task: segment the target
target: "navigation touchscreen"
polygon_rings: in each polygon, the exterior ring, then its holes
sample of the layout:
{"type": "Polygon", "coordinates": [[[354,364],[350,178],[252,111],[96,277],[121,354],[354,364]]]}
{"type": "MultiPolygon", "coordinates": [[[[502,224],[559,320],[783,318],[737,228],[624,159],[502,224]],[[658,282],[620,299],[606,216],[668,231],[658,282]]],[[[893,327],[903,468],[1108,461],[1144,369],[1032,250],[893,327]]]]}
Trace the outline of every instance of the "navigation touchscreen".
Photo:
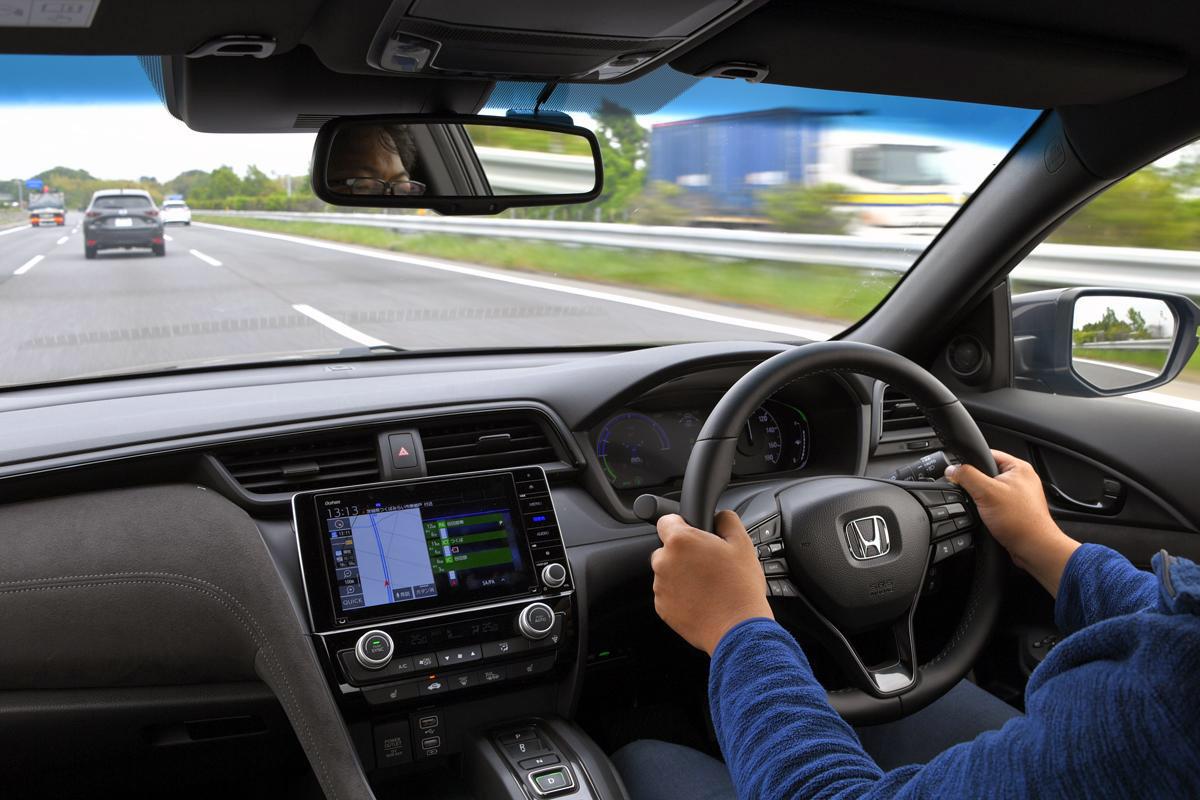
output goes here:
{"type": "Polygon", "coordinates": [[[434,606],[453,605],[533,591],[537,588],[521,523],[513,480],[510,474],[504,473],[318,494],[313,495],[338,615],[360,617],[402,612],[434,606]]]}

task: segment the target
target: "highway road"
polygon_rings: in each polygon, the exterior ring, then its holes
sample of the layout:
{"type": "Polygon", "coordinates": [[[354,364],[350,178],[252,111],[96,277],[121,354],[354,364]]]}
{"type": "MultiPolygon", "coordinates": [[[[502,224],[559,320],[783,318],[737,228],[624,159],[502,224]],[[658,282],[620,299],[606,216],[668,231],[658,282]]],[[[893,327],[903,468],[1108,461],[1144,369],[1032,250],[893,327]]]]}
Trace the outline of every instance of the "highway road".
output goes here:
{"type": "MultiPolygon", "coordinates": [[[[148,251],[104,251],[94,261],[84,259],[80,215],[72,214],[66,227],[0,229],[0,317],[5,335],[0,344],[0,384],[27,384],[85,376],[322,354],[386,344],[405,349],[588,345],[716,339],[824,339],[839,331],[839,325],[649,293],[283,235],[202,224],[168,228],[167,256],[155,257],[148,251]]],[[[1200,412],[1200,385],[1176,381],[1160,390],[1136,394],[1138,399],[1200,412]]],[[[1121,377],[1099,366],[1105,381],[1121,377]]]]}
{"type": "Polygon", "coordinates": [[[94,261],[84,259],[80,215],[73,214],[65,228],[21,228],[0,233],[0,317],[5,335],[0,346],[0,372],[4,384],[23,384],[120,371],[136,371],[219,363],[227,359],[256,360],[377,345],[414,349],[655,342],[700,339],[760,339],[825,338],[839,327],[648,294],[304,239],[200,224],[168,227],[167,256],[159,258],[146,251],[102,251],[94,261]]]}

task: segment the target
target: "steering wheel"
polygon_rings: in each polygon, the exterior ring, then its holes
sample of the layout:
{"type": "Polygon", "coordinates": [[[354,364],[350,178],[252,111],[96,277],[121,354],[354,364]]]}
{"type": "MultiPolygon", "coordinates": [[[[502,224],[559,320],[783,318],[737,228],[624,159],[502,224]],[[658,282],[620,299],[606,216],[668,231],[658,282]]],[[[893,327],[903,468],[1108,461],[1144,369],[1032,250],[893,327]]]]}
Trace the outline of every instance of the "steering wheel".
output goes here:
{"type": "MultiPolygon", "coordinates": [[[[999,547],[978,522],[965,495],[962,513],[947,506],[942,490],[955,490],[950,484],[839,476],[810,478],[767,489],[741,506],[750,533],[778,539],[783,551],[764,564],[773,594],[802,605],[822,642],[856,686],[828,692],[830,703],[851,724],[873,724],[909,715],[942,696],[965,675],[982,649],[997,618],[1004,569],[999,547]],[[924,579],[939,543],[934,541],[955,525],[973,535],[974,579],[956,629],[940,653],[919,665],[912,623],[924,579]],[[895,651],[880,663],[865,663],[852,642],[854,634],[890,628],[895,651]],[[958,514],[950,527],[935,522],[932,517],[951,513],[958,514]]],[[[934,376],[908,359],[880,347],[854,342],[824,342],[805,345],[772,357],[747,373],[725,394],[703,426],[687,463],[680,501],[680,513],[692,526],[711,531],[717,502],[729,483],[739,436],[748,416],[768,398],[794,380],[821,373],[857,373],[881,380],[906,394],[923,412],[948,451],[993,477],[998,467],[978,427],[952,392],[934,376]]]]}

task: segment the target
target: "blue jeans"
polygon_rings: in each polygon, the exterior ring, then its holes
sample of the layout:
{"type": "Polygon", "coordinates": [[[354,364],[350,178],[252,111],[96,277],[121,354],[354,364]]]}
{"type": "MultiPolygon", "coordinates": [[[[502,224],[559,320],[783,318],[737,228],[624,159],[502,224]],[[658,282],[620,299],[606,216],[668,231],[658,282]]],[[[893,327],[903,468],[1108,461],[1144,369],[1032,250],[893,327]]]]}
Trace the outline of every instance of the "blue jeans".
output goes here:
{"type": "MultiPolygon", "coordinates": [[[[926,762],[953,745],[974,739],[979,733],[1000,728],[1009,719],[1020,714],[1017,710],[971,683],[963,680],[936,702],[904,719],[879,725],[858,727],[856,731],[865,750],[885,771],[908,764],[926,762]]],[[[626,785],[633,800],[676,800],[690,798],[697,800],[736,800],[737,795],[723,762],[690,748],[654,740],[638,740],[627,745],[614,754],[613,760],[626,785]]]]}

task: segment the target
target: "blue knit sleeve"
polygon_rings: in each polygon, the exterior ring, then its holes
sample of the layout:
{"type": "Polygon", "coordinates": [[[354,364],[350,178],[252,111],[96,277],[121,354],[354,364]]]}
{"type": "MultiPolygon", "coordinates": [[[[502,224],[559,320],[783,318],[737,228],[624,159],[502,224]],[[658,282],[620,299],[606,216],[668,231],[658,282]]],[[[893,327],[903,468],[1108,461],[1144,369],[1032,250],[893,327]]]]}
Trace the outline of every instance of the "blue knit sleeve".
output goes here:
{"type": "Polygon", "coordinates": [[[1151,573],[1138,570],[1126,558],[1110,548],[1093,544],[1084,544],[1078,548],[1068,561],[1060,583],[1055,609],[1056,623],[1060,630],[1069,634],[1102,620],[1137,612],[1156,606],[1158,593],[1156,577],[1151,573]]]}
{"type": "MultiPolygon", "coordinates": [[[[1167,646],[1187,633],[1171,620],[1154,615],[1158,624],[1143,634],[1162,640],[1164,646],[1138,648],[1130,623],[1116,620],[1101,624],[1123,629],[1077,636],[1057,647],[1050,657],[1058,666],[1044,664],[1027,699],[1027,713],[971,741],[951,747],[925,765],[909,765],[884,773],[862,748],[853,730],[830,706],[797,642],[774,621],[760,618],[743,622],[726,634],[715,651],[710,669],[709,695],[716,734],[739,798],[759,800],[796,800],[819,797],[834,800],[906,800],[910,798],[981,798],[1194,796],[1200,768],[1196,731],[1189,718],[1192,684],[1179,681],[1198,649],[1167,646]],[[1145,656],[1128,658],[1130,649],[1145,656]]],[[[1193,630],[1188,641],[1200,639],[1193,630]]]]}

